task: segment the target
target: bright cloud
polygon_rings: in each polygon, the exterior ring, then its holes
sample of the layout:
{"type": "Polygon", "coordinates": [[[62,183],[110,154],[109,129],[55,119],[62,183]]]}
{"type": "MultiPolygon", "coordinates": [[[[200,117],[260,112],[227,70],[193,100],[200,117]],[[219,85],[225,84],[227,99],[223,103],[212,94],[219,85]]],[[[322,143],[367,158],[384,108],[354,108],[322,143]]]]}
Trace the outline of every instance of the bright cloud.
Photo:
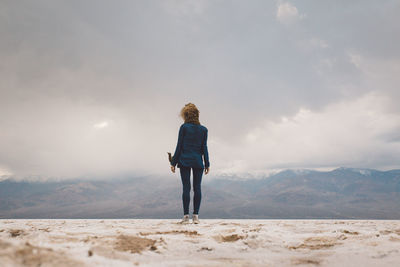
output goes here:
{"type": "Polygon", "coordinates": [[[289,24],[295,21],[304,17],[304,15],[300,15],[297,8],[295,6],[288,2],[280,2],[277,7],[277,11],[276,16],[279,22],[280,22],[284,24],[289,24]]]}
{"type": "Polygon", "coordinates": [[[109,122],[107,121],[104,121],[97,123],[92,126],[95,128],[96,128],[100,129],[105,128],[109,126],[109,122]]]}
{"type": "Polygon", "coordinates": [[[385,97],[376,92],[367,94],[355,100],[344,101],[330,105],[321,111],[312,111],[306,108],[301,108],[293,117],[282,117],[280,121],[266,121],[248,132],[240,146],[240,154],[233,153],[225,147],[226,154],[223,161],[232,163],[225,166],[221,171],[231,172],[232,169],[243,171],[248,170],[259,171],[271,169],[293,167],[291,168],[302,167],[314,168],[318,166],[327,167],[348,166],[394,167],[400,159],[400,142],[388,142],[385,136],[397,132],[400,127],[400,115],[387,113],[386,106],[389,100],[385,97]],[[376,166],[371,166],[371,162],[375,162],[376,166]],[[389,152],[391,157],[386,157],[389,152]]]}
{"type": "Polygon", "coordinates": [[[6,179],[12,175],[12,172],[7,168],[3,166],[0,166],[0,181],[4,179],[6,179]]]}

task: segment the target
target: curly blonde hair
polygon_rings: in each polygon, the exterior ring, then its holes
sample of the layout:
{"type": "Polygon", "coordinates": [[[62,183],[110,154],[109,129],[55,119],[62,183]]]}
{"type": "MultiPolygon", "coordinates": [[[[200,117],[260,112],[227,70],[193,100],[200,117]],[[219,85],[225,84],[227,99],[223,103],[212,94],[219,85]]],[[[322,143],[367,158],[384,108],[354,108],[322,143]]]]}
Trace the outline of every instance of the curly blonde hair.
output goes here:
{"type": "Polygon", "coordinates": [[[185,106],[181,109],[180,116],[184,119],[185,123],[189,123],[200,124],[199,119],[199,111],[195,104],[191,103],[187,103],[189,104],[185,104],[185,106]]]}

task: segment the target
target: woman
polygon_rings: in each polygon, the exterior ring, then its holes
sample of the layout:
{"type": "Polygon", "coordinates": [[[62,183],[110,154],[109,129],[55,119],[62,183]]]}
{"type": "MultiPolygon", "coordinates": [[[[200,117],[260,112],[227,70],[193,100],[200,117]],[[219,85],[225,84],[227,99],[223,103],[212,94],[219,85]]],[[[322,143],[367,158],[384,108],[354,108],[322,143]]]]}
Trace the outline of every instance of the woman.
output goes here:
{"type": "Polygon", "coordinates": [[[181,110],[180,114],[184,121],[184,123],[180,126],[177,145],[173,156],[171,160],[171,171],[175,174],[175,165],[177,164],[180,169],[180,172],[183,188],[182,198],[184,215],[181,223],[189,223],[189,215],[190,193],[191,186],[190,181],[190,173],[192,168],[193,174],[193,189],[194,193],[193,204],[193,215],[192,217],[193,223],[199,223],[198,215],[201,201],[201,184],[203,169],[206,175],[208,174],[210,165],[208,156],[207,141],[208,129],[200,124],[199,119],[199,111],[193,103],[188,103],[181,110]],[[204,156],[204,165],[203,162],[202,156],[204,156]]]}

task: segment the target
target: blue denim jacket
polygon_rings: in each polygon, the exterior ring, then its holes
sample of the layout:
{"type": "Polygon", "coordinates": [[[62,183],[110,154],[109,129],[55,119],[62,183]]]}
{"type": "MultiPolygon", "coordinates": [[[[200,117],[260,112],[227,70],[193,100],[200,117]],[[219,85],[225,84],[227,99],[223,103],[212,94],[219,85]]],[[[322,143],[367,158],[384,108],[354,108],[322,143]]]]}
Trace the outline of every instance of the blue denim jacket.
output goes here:
{"type": "Polygon", "coordinates": [[[210,167],[208,152],[207,143],[208,129],[204,126],[192,123],[183,123],[180,127],[176,149],[172,158],[171,165],[175,166],[177,163],[179,168],[182,166],[198,168],[210,167]],[[202,156],[204,156],[204,166],[203,161],[202,156]]]}

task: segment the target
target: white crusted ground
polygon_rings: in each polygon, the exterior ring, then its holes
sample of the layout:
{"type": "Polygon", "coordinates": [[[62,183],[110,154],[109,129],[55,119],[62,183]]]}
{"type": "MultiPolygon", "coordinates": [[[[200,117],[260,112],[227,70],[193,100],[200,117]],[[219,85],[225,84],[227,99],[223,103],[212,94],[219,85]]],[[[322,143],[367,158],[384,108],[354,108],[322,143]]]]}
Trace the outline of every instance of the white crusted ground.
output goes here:
{"type": "Polygon", "coordinates": [[[114,220],[25,220],[8,219],[0,221],[0,266],[36,266],[158,266],[303,266],[400,266],[400,221],[387,221],[365,220],[352,221],[342,220],[242,220],[202,219],[200,224],[181,225],[176,222],[180,220],[156,220],[150,219],[114,220]]]}

